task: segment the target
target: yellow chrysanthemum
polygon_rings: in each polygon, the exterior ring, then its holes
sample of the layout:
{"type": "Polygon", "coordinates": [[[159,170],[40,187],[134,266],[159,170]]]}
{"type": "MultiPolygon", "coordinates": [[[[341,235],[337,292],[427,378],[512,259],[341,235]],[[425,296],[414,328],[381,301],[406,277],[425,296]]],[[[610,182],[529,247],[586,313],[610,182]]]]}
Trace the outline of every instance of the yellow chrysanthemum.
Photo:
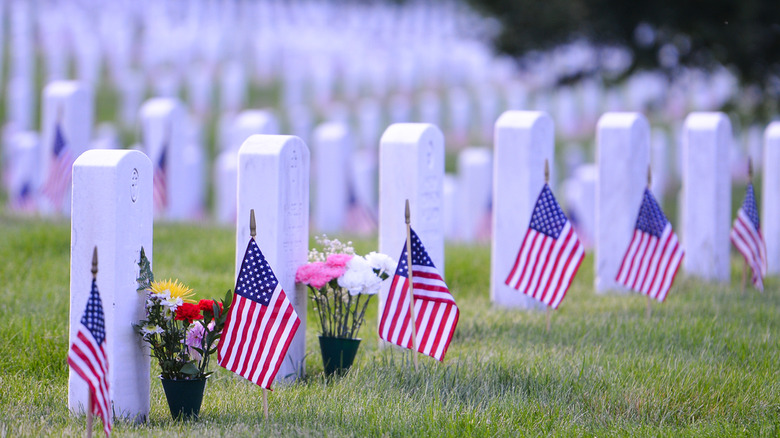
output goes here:
{"type": "Polygon", "coordinates": [[[168,280],[151,282],[150,291],[155,294],[164,294],[166,291],[170,293],[170,298],[174,299],[181,298],[183,302],[194,303],[196,301],[188,298],[195,294],[193,290],[177,280],[168,280]]]}

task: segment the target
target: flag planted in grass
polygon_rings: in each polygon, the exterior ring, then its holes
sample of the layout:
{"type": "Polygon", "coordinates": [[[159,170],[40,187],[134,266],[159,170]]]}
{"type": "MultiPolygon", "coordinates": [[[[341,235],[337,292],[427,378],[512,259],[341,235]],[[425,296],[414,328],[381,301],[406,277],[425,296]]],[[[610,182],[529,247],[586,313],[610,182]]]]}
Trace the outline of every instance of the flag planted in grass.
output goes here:
{"type": "Polygon", "coordinates": [[[411,229],[411,243],[412,277],[410,282],[406,243],[404,245],[379,324],[379,335],[383,340],[413,350],[409,288],[412,286],[417,350],[442,362],[459,319],[459,310],[446,284],[437,270],[418,236],[411,229]]]}
{"type": "Polygon", "coordinates": [[[267,261],[256,244],[255,239],[251,237],[242,262],[236,284],[233,302],[229,311],[218,350],[218,364],[266,389],[270,388],[300,323],[298,316],[267,261]]]}
{"type": "Polygon", "coordinates": [[[645,189],[637,220],[633,237],[625,254],[616,278],[618,283],[660,301],[664,301],[678,271],[684,252],[669,222],[649,189],[645,189]]]}
{"type": "Polygon", "coordinates": [[[746,262],[752,271],[752,283],[758,289],[763,291],[763,278],[766,274],[767,268],[767,259],[765,242],[760,230],[759,216],[752,183],[748,183],[746,195],[742,205],[737,212],[737,215],[730,233],[730,238],[732,242],[737,249],[744,257],[746,262]]]}
{"type": "Polygon", "coordinates": [[[43,195],[48,198],[53,206],[58,207],[62,205],[64,196],[67,190],[70,186],[72,175],[72,167],[74,158],[68,146],[62,133],[59,123],[55,126],[54,145],[52,152],[52,160],[50,164],[46,180],[43,185],[41,190],[43,195]]]}
{"type": "Polygon", "coordinates": [[[584,257],[584,248],[572,226],[560,207],[547,184],[542,189],[531,216],[531,220],[512,269],[505,282],[509,286],[551,307],[557,309],[564,297],[584,257]]]}
{"type": "Polygon", "coordinates": [[[153,199],[154,207],[157,212],[163,212],[166,208],[168,204],[167,193],[167,153],[168,147],[167,143],[162,145],[162,146],[159,158],[155,166],[153,176],[153,199]]]}
{"type": "Polygon", "coordinates": [[[67,361],[73,371],[86,381],[89,388],[89,396],[91,400],[92,412],[101,417],[106,435],[110,434],[112,423],[108,377],[108,361],[106,353],[105,323],[103,309],[95,279],[93,279],[89,298],[77,332],[69,351],[67,361]]]}

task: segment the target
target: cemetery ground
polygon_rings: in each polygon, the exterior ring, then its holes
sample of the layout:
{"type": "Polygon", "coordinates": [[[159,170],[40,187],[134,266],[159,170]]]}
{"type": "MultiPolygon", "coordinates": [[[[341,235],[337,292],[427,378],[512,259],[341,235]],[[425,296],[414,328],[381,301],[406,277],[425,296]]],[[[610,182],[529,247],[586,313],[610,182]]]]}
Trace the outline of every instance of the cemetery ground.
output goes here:
{"type": "MultiPolygon", "coordinates": [[[[732,253],[732,282],[728,285],[706,284],[680,275],[664,304],[653,303],[650,320],[645,317],[646,298],[635,293],[594,295],[592,255],[588,256],[559,310],[553,314],[550,333],[545,333],[545,312],[498,309],[491,305],[488,289],[490,247],[448,246],[446,252],[445,276],[462,312],[459,324],[443,364],[421,355],[419,372],[414,371],[409,352],[378,347],[375,304],[360,334],[363,339],[355,365],[346,377],[330,381],[323,378],[313,310],[308,311],[306,377],[293,384],[276,384],[269,396],[270,421],[263,421],[261,389],[218,367],[208,383],[199,422],[172,422],[153,363],[151,414],[148,424],[134,425],[118,420],[114,425],[114,436],[258,436],[262,435],[363,436],[778,436],[780,429],[780,286],[777,278],[767,279],[765,293],[741,290],[742,262],[732,253]]],[[[85,418],[72,416],[67,409],[67,342],[70,226],[67,221],[19,219],[0,213],[0,405],[0,436],[82,436],[85,418]]],[[[154,233],[154,269],[157,279],[176,277],[195,289],[199,297],[219,297],[232,288],[235,236],[233,229],[181,224],[157,224],[154,233]]],[[[354,241],[359,253],[376,249],[376,239],[354,241]]],[[[98,420],[93,432],[101,433],[98,420]]]]}

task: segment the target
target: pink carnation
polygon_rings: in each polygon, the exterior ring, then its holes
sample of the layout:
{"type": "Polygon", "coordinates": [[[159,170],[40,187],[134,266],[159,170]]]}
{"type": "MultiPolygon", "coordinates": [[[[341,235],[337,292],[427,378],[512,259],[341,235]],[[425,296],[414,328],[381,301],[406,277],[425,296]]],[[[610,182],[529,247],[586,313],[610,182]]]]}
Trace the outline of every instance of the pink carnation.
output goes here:
{"type": "Polygon", "coordinates": [[[323,262],[312,262],[298,268],[295,279],[297,282],[312,286],[318,290],[332,280],[341,276],[345,272],[345,267],[335,267],[323,262]]]}
{"type": "Polygon", "coordinates": [[[327,257],[326,265],[332,268],[341,268],[341,272],[338,276],[342,275],[346,268],[347,263],[352,259],[353,255],[349,254],[332,254],[327,257]]]}

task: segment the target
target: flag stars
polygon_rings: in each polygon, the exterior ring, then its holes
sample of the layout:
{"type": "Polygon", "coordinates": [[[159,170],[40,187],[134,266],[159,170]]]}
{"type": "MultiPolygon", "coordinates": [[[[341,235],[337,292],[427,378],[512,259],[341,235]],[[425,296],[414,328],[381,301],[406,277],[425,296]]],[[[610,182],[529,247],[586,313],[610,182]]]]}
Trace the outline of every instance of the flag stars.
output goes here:
{"type": "Polygon", "coordinates": [[[278,285],[278,281],[274,275],[270,267],[257,246],[256,242],[252,240],[249,245],[246,258],[237,282],[236,293],[244,297],[252,300],[266,306],[268,305],[273,294],[278,285]]]}
{"type": "Polygon", "coordinates": [[[545,184],[538,199],[532,215],[530,227],[536,231],[557,239],[566,223],[567,219],[565,215],[555,199],[548,185],[545,184]]]}

